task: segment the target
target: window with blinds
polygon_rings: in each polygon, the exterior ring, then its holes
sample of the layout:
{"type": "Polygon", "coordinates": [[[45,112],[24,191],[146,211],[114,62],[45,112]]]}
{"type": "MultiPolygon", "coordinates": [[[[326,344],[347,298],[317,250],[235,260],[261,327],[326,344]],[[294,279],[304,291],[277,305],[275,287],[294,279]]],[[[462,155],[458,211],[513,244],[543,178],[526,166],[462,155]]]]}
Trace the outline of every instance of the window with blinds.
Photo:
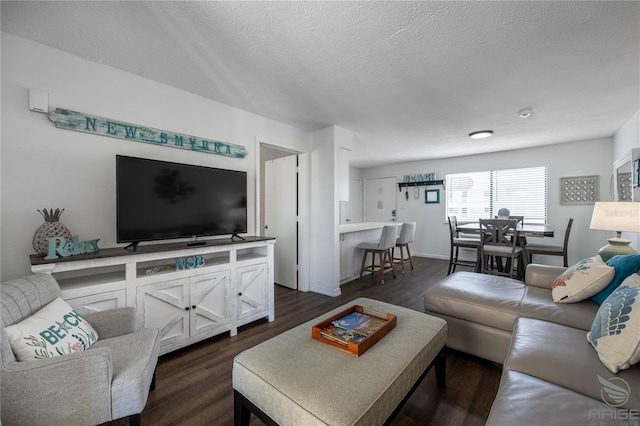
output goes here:
{"type": "Polygon", "coordinates": [[[524,216],[527,223],[546,223],[547,205],[547,167],[532,167],[515,169],[451,174],[446,174],[446,216],[456,215],[459,221],[476,221],[481,218],[494,218],[500,208],[507,208],[511,215],[524,216]]]}

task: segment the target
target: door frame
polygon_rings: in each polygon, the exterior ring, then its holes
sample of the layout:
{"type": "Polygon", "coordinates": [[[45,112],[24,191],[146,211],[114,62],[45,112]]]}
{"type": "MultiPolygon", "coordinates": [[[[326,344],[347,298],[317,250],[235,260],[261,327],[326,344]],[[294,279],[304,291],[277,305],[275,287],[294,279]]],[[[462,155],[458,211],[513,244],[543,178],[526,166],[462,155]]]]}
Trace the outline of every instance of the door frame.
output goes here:
{"type": "Polygon", "coordinates": [[[298,156],[298,291],[310,291],[310,236],[309,185],[310,167],[308,151],[300,151],[299,147],[296,147],[268,140],[260,137],[256,137],[256,142],[257,154],[255,160],[255,177],[256,181],[255,200],[256,211],[255,220],[255,225],[256,233],[259,235],[262,229],[261,216],[261,199],[262,187],[264,183],[261,178],[263,166],[260,157],[260,148],[263,146],[276,149],[294,154],[298,156]]]}

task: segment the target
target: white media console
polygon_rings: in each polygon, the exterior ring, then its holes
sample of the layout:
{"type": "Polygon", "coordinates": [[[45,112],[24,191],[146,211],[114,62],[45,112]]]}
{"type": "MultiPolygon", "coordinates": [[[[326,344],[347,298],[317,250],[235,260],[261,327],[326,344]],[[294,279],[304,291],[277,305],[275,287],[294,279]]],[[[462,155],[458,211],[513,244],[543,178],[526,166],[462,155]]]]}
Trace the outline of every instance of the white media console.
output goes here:
{"type": "Polygon", "coordinates": [[[245,237],[245,240],[208,240],[205,245],[189,246],[184,243],[141,245],[134,251],[117,248],[102,249],[95,253],[78,255],[48,261],[37,255],[30,256],[32,273],[51,273],[59,283],[63,298],[75,308],[82,307],[93,310],[102,310],[125,306],[136,307],[139,327],[153,327],[161,329],[161,355],[227,331],[233,336],[237,334],[237,327],[262,318],[274,319],[274,285],[273,262],[275,238],[245,237]],[[176,261],[184,269],[177,270],[176,261]]]}

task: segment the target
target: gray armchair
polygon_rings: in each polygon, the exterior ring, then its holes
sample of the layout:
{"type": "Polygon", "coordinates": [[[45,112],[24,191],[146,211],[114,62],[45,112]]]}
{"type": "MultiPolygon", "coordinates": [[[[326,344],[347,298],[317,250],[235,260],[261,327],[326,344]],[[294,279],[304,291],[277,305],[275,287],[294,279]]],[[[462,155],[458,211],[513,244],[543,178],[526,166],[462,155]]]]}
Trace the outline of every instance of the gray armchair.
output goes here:
{"type": "Polygon", "coordinates": [[[42,425],[93,425],[128,416],[131,424],[139,424],[141,413],[146,403],[149,389],[153,389],[155,382],[155,371],[159,350],[158,329],[146,329],[136,330],[135,308],[122,308],[98,312],[88,312],[77,310],[97,331],[99,340],[83,352],[40,360],[18,362],[15,357],[5,335],[5,327],[20,322],[60,296],[60,290],[55,278],[46,274],[36,274],[1,283],[1,317],[2,321],[0,347],[1,423],[6,426],[17,424],[42,425]]]}

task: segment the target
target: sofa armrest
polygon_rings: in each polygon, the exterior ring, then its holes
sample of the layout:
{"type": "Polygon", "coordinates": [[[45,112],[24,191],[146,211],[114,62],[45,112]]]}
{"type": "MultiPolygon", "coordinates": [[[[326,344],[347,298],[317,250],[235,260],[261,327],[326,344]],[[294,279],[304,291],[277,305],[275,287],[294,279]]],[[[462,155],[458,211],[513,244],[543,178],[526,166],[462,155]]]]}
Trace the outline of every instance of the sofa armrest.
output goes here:
{"type": "Polygon", "coordinates": [[[119,336],[133,332],[137,330],[136,311],[134,307],[124,307],[100,311],[89,311],[82,309],[76,309],[82,316],[97,332],[100,339],[119,336]]]}
{"type": "Polygon", "coordinates": [[[77,353],[40,360],[17,362],[9,362],[2,366],[1,374],[2,390],[1,394],[2,414],[2,424],[50,424],[51,419],[55,419],[61,424],[98,424],[111,420],[111,396],[112,369],[111,352],[109,348],[96,348],[77,353]]]}
{"type": "Polygon", "coordinates": [[[529,264],[526,269],[525,276],[525,284],[532,286],[549,289],[552,289],[552,285],[556,278],[568,268],[563,267],[538,264],[529,264]]]}

